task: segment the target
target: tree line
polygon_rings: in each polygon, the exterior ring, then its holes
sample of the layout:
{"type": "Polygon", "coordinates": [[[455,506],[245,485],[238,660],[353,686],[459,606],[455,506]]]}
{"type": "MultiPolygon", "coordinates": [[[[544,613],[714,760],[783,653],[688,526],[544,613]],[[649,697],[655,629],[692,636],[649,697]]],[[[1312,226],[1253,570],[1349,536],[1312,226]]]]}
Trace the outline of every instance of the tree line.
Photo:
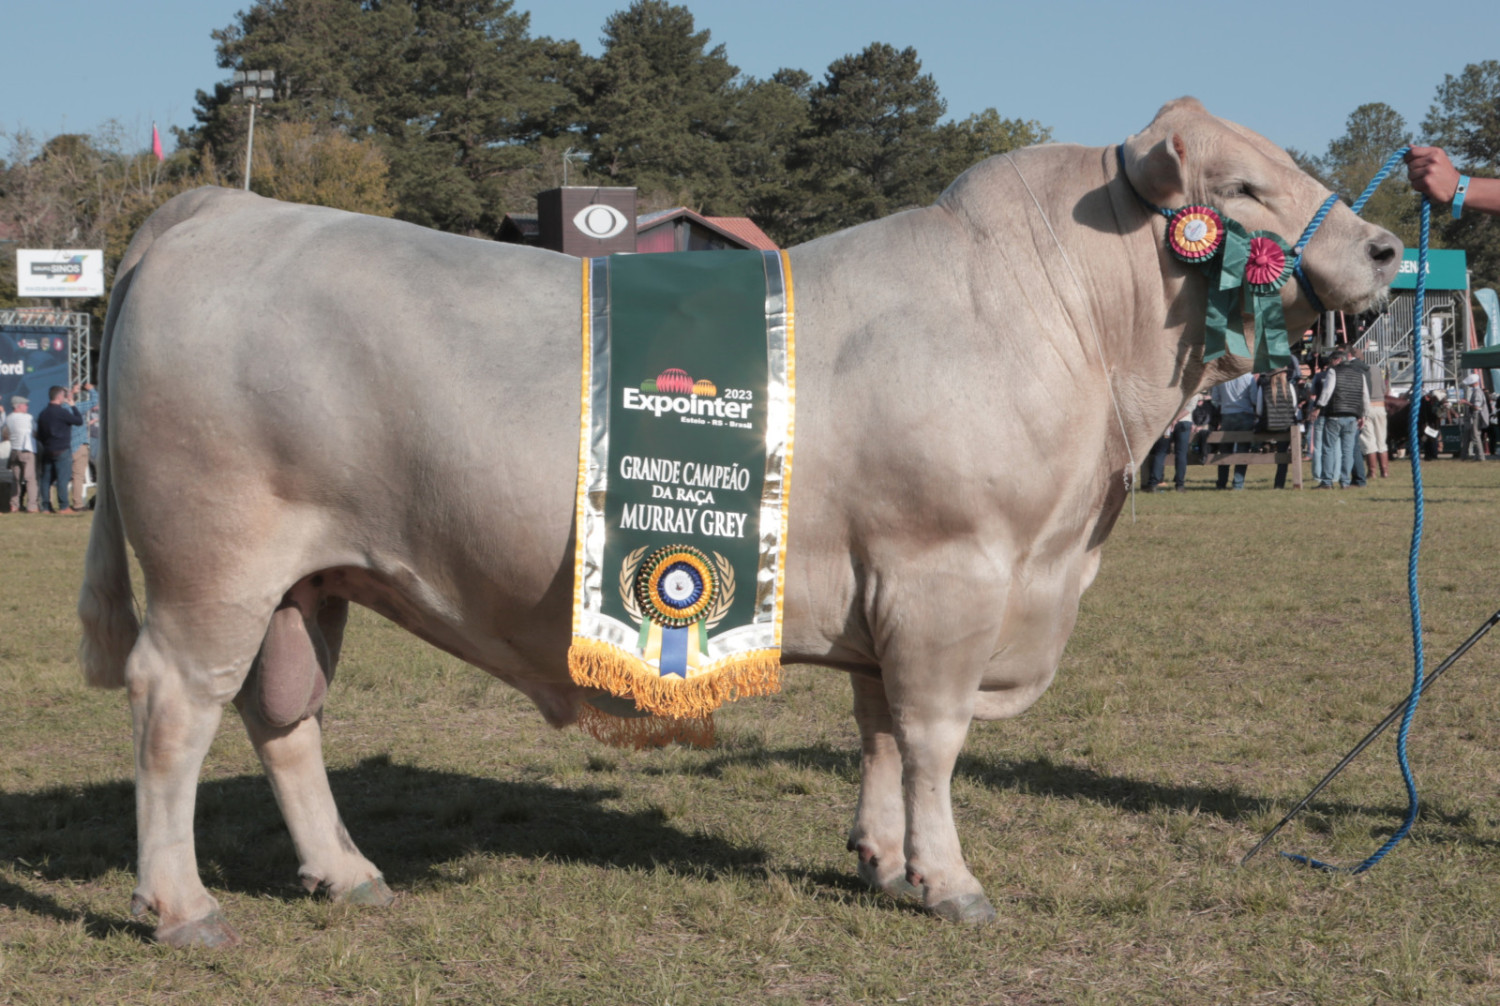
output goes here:
{"type": "MultiPolygon", "coordinates": [[[[600,56],[586,55],[576,41],[531,36],[528,15],[506,0],[259,0],[211,36],[221,68],[276,70],[275,96],[257,110],[251,188],[267,196],[390,216],[465,235],[494,236],[505,214],[534,212],[536,192],[563,184],[637,186],[642,212],[684,204],[709,215],[750,216],[780,244],[791,244],[932,200],[962,169],[987,156],[1051,139],[1051,129],[1034,120],[1004,117],[993,107],[955,122],[915,50],[878,42],[836,60],[818,76],[788,67],[761,79],[742,74],[687,8],[662,0],[637,0],[605,19],[600,56]]],[[[177,133],[178,148],[165,163],[130,147],[118,126],[45,140],[14,134],[0,170],[0,221],[24,247],[104,247],[109,273],[137,226],[167,197],[200,184],[242,185],[249,107],[234,103],[228,82],[196,94],[195,125],[177,133]]],[[[1471,173],[1495,174],[1500,166],[1500,61],[1486,61],[1444,79],[1421,130],[1471,173]]],[[[1351,199],[1410,130],[1399,114],[1381,103],[1351,113],[1344,132],[1321,156],[1292,151],[1302,166],[1351,199]]],[[[1500,280],[1500,230],[1483,220],[1444,221],[1436,227],[1435,242],[1468,248],[1477,284],[1500,280]]],[[[1365,215],[1415,244],[1415,200],[1397,177],[1378,194],[1365,215]]],[[[0,305],[16,303],[13,255],[0,257],[0,305]]]]}

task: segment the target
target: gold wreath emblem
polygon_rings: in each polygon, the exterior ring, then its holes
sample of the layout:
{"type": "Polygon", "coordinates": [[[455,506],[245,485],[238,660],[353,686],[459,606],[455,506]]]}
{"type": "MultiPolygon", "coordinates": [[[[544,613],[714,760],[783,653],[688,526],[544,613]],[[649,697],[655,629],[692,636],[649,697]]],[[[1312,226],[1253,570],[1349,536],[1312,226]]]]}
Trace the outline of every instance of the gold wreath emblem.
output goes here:
{"type": "MultiPolygon", "coordinates": [[[[719,575],[719,589],[712,604],[706,611],[704,620],[707,628],[715,628],[729,612],[735,598],[735,578],[732,564],[719,552],[712,552],[715,567],[719,575]]],[[[637,625],[642,621],[643,616],[632,589],[637,570],[651,546],[643,546],[630,552],[623,560],[618,582],[621,600],[626,612],[637,625]]]]}

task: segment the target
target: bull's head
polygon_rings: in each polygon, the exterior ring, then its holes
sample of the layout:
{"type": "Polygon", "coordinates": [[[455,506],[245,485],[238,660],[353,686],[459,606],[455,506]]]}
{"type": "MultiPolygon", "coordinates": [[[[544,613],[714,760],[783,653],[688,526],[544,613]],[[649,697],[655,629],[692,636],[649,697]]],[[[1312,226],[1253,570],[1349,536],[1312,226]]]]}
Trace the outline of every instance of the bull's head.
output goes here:
{"type": "MultiPolygon", "coordinates": [[[[1198,203],[1210,206],[1250,231],[1269,231],[1283,236],[1288,244],[1296,241],[1331,193],[1299,168],[1285,151],[1251,130],[1209,114],[1195,98],[1181,98],[1164,106],[1146,129],[1125,141],[1122,158],[1129,181],[1143,199],[1162,208],[1198,203]]],[[[1392,233],[1359,219],[1345,204],[1338,202],[1306,247],[1301,262],[1305,277],[1326,309],[1358,313],[1382,304],[1399,267],[1403,245],[1392,233]]],[[[1317,311],[1300,284],[1290,281],[1279,292],[1288,328],[1297,333],[1312,321],[1317,311]]]]}

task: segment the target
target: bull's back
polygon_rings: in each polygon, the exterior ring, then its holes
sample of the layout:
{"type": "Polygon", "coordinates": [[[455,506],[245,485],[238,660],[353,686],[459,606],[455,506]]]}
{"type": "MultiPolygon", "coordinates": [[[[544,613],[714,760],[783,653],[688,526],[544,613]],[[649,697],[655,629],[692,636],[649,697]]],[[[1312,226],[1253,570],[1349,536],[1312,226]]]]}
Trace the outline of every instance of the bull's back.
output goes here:
{"type": "Polygon", "coordinates": [[[544,593],[567,547],[576,474],[580,272],[577,259],[452,236],[389,220],[223,192],[201,198],[161,229],[140,256],[113,330],[107,369],[112,470],[127,531],[148,567],[148,586],[183,595],[203,589],[256,549],[294,557],[298,567],[377,563],[408,571],[449,604],[486,603],[486,589],[504,581],[512,603],[544,593]]]}

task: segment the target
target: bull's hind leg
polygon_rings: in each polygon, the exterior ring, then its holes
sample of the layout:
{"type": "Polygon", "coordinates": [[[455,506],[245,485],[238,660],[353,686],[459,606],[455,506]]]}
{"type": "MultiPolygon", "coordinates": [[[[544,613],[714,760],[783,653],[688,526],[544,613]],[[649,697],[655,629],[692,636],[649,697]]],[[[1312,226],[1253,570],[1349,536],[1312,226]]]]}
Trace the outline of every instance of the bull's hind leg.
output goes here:
{"type": "Polygon", "coordinates": [[[243,723],[262,763],[299,855],[299,878],[309,891],[323,890],[337,902],[385,906],[394,899],[379,870],[359,852],[340,819],[328,781],[322,753],[321,711],[307,708],[308,703],[320,704],[335,671],[349,604],[339,597],[319,600],[306,582],[295,587],[273,617],[254,672],[256,679],[235,698],[243,723]],[[286,708],[290,696],[303,705],[294,710],[286,708]]]}
{"type": "Polygon", "coordinates": [[[197,783],[201,765],[220,722],[223,704],[239,689],[250,656],[235,661],[232,640],[219,636],[222,651],[189,644],[218,635],[190,613],[148,609],[147,619],[126,663],[126,681],[132,714],[136,767],[136,797],[138,836],[138,882],[130,905],[133,915],[153,911],[158,915],[157,939],[172,946],[219,946],[238,942],[238,937],[222,916],[217,903],[199,879],[193,831],[197,783]]]}
{"type": "Polygon", "coordinates": [[[906,878],[906,861],[904,849],[905,813],[902,791],[902,766],[883,683],[877,679],[856,674],[851,676],[854,700],[854,713],[861,735],[861,776],[859,802],[848,840],[848,850],[858,853],[858,874],[869,886],[900,896],[921,894],[906,878]]]}

